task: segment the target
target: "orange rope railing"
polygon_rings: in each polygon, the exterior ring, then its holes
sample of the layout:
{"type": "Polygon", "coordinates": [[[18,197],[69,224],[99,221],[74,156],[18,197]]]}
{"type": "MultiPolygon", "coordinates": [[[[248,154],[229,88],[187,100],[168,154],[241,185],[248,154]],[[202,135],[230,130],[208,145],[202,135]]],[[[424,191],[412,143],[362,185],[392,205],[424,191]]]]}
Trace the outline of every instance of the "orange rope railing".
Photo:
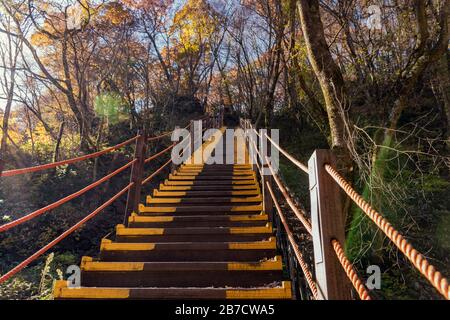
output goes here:
{"type": "Polygon", "coordinates": [[[360,279],[355,269],[352,264],[347,258],[341,245],[336,239],[333,239],[331,243],[334,250],[339,261],[347,275],[353,286],[356,290],[361,300],[371,300],[369,293],[364,285],[360,279]]]}
{"type": "Polygon", "coordinates": [[[368,216],[385,234],[412,263],[415,267],[446,299],[450,299],[450,290],[447,279],[432,265],[428,262],[426,258],[411,245],[385,218],[371,207],[352,187],[334,168],[329,165],[325,165],[325,169],[336,182],[345,192],[368,216]]]}
{"type": "MultiPolygon", "coordinates": [[[[399,249],[411,262],[415,267],[446,299],[450,299],[450,290],[447,279],[432,265],[428,262],[426,258],[419,252],[380,214],[371,207],[352,187],[334,168],[327,164],[325,168],[330,175],[346,193],[369,217],[399,249]]],[[[333,240],[332,245],[335,252],[347,275],[363,300],[370,299],[367,290],[357,276],[356,272],[350,262],[345,256],[341,246],[336,240],[333,240]]],[[[265,136],[271,143],[276,148],[293,163],[306,173],[309,173],[308,167],[296,159],[284,150],[266,134],[265,136]]],[[[279,188],[289,205],[299,219],[300,218],[295,209],[296,207],[285,189],[269,163],[269,168],[279,188]]],[[[244,128],[254,130],[252,124],[247,120],[243,120],[244,128]]],[[[305,226],[311,234],[311,226],[309,222],[305,226]]],[[[268,184],[272,197],[274,196],[268,184]]]]}
{"type": "Polygon", "coordinates": [[[65,203],[82,195],[88,191],[96,187],[106,181],[110,179],[134,164],[137,160],[136,159],[129,162],[125,165],[111,173],[91,184],[80,190],[57,201],[33,212],[15,220],[6,224],[0,226],[0,233],[8,230],[23,223],[43,214],[49,211],[59,207],[65,203]]]}
{"type": "Polygon", "coordinates": [[[133,184],[134,183],[130,183],[124,188],[115,195],[92,212],[87,216],[74,225],[59,236],[46,245],[23,261],[15,267],[0,277],[0,284],[7,280],[23,269],[39,257],[57,244],[80,227],[85,223],[94,217],[102,211],[121,196],[130,189],[133,184]]]}
{"type": "Polygon", "coordinates": [[[310,288],[313,295],[316,300],[318,299],[318,291],[317,286],[309,269],[307,264],[304,259],[302,254],[297,245],[294,237],[291,231],[284,215],[273,191],[270,184],[267,181],[266,185],[271,196],[273,200],[278,213],[283,224],[287,235],[293,248],[295,254],[305,276],[305,278],[310,288]]]}

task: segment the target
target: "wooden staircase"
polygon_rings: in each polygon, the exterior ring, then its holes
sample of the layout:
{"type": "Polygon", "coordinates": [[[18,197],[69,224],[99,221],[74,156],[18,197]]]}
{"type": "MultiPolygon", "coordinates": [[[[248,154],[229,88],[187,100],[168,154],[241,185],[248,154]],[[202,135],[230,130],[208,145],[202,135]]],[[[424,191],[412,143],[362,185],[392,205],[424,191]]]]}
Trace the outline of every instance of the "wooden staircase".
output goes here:
{"type": "Polygon", "coordinates": [[[239,299],[291,299],[291,286],[289,281],[283,281],[282,258],[277,254],[276,241],[268,216],[262,211],[262,198],[259,185],[251,165],[194,165],[184,164],[146,198],[146,204],[140,204],[139,214],[134,213],[129,217],[128,226],[117,225],[114,240],[102,239],[99,258],[83,257],[81,264],[81,288],[69,288],[66,281],[57,281],[54,290],[54,299],[239,299]]]}

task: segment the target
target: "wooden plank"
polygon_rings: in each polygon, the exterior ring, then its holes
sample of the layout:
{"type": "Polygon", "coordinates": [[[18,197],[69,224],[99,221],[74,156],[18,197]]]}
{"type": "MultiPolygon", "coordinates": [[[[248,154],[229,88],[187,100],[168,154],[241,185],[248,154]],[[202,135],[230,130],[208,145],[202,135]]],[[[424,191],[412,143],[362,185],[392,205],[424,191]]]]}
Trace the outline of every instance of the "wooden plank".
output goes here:
{"type": "Polygon", "coordinates": [[[351,299],[351,291],[350,284],[343,268],[340,264],[331,245],[332,239],[336,239],[341,243],[345,243],[344,223],[340,189],[325,170],[324,166],[326,163],[335,166],[336,161],[334,156],[330,150],[316,150],[308,162],[311,205],[312,232],[314,251],[315,275],[319,293],[319,298],[327,300],[344,300],[351,299]]]}

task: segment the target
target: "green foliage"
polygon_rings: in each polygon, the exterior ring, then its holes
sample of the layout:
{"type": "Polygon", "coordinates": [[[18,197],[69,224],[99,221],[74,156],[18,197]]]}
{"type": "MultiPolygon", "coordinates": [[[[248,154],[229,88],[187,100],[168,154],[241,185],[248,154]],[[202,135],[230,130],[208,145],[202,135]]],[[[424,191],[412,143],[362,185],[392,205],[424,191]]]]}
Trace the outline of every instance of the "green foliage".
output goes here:
{"type": "Polygon", "coordinates": [[[98,116],[102,117],[106,117],[110,123],[114,124],[119,122],[123,118],[127,115],[128,109],[129,109],[126,103],[118,93],[112,92],[105,92],[96,96],[94,101],[95,111],[98,116]]]}
{"type": "Polygon", "coordinates": [[[404,282],[401,274],[397,269],[393,274],[386,273],[382,274],[381,279],[381,290],[383,290],[383,298],[389,300],[404,300],[411,299],[411,294],[409,289],[404,282]]]}
{"type": "Polygon", "coordinates": [[[22,277],[14,277],[13,279],[9,280],[4,283],[0,285],[0,299],[6,300],[25,299],[30,299],[31,294],[30,293],[36,290],[35,284],[32,282],[26,280],[22,277]]]}
{"type": "Polygon", "coordinates": [[[38,289],[38,295],[39,299],[46,300],[48,300],[51,295],[53,280],[53,278],[50,273],[51,264],[54,258],[54,253],[50,253],[47,257],[47,258],[41,272],[41,277],[38,289]]]}
{"type": "Polygon", "coordinates": [[[428,193],[441,192],[445,191],[450,185],[450,181],[447,180],[442,177],[438,176],[434,174],[427,174],[423,179],[422,185],[423,191],[428,193]]]}
{"type": "Polygon", "coordinates": [[[64,271],[70,265],[79,263],[79,258],[71,253],[56,254],[53,252],[44,257],[45,261],[33,266],[29,266],[17,275],[0,285],[0,299],[9,300],[17,299],[38,300],[47,300],[52,299],[53,281],[63,279],[64,271]]]}
{"type": "Polygon", "coordinates": [[[450,211],[446,210],[445,211],[443,210],[444,211],[440,211],[436,212],[438,213],[440,217],[435,234],[436,239],[439,245],[445,250],[450,251],[450,211]]]}

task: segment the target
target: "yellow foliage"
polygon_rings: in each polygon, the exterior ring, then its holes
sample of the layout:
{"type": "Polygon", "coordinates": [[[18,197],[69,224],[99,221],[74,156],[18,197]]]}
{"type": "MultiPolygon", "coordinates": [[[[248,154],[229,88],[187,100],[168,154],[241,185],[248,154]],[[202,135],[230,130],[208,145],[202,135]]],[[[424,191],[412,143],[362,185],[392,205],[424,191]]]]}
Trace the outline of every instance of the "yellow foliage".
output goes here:
{"type": "Polygon", "coordinates": [[[46,34],[39,32],[35,32],[37,33],[32,34],[31,38],[31,42],[34,46],[38,46],[42,47],[51,45],[52,43],[52,39],[50,39],[46,34]]]}
{"type": "Polygon", "coordinates": [[[180,43],[185,49],[185,51],[198,51],[201,45],[204,45],[215,29],[217,25],[217,22],[214,18],[214,12],[210,5],[203,0],[188,0],[185,6],[181,10],[177,12],[174,18],[174,22],[172,28],[172,32],[178,32],[179,34],[180,43]]]}
{"type": "Polygon", "coordinates": [[[100,22],[105,23],[110,23],[114,25],[118,25],[131,22],[133,18],[130,12],[120,3],[116,2],[112,2],[104,5],[102,10],[98,12],[97,18],[100,22]]]}

